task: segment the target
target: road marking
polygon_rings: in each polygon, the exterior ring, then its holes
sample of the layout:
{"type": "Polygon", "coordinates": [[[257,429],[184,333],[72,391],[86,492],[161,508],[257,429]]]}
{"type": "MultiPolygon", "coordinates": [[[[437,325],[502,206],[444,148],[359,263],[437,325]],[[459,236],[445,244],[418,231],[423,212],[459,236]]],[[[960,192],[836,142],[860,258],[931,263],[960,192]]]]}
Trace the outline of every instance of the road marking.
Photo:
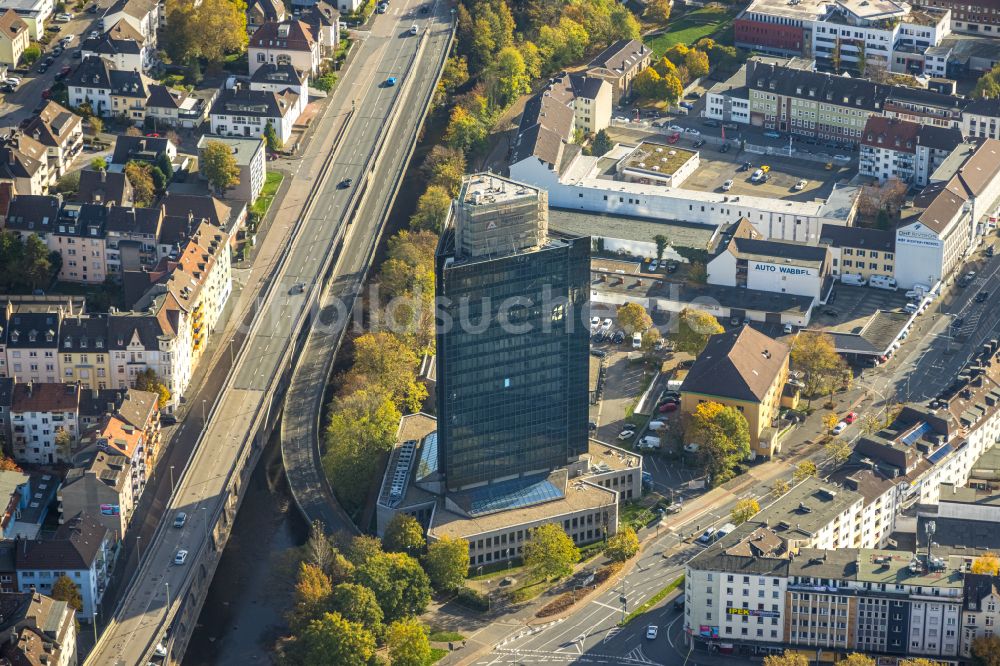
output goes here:
{"type": "Polygon", "coordinates": [[[621,632],[622,628],[616,625],[610,629],[602,640],[602,644],[607,642],[613,639],[617,634],[621,632]]]}
{"type": "Polygon", "coordinates": [[[615,611],[620,611],[620,608],[615,608],[615,607],[596,600],[592,600],[591,603],[593,603],[615,611]]]}

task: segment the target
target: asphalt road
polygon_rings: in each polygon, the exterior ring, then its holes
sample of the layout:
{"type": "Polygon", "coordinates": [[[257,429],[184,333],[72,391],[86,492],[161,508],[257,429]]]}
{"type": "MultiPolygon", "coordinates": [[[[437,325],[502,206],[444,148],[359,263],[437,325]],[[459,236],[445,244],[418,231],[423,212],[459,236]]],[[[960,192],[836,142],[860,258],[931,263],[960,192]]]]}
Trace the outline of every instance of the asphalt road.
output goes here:
{"type": "MultiPolygon", "coordinates": [[[[335,267],[334,276],[321,300],[321,307],[295,369],[286,398],[281,428],[282,455],[291,490],[297,504],[309,522],[320,521],[329,532],[338,531],[354,534],[358,533],[356,526],[336,501],[325,479],[316,446],[320,413],[327,383],[346,325],[359,321],[357,316],[351,317],[353,305],[364,284],[368,268],[397,189],[398,178],[383,178],[369,180],[366,194],[345,236],[335,267]]],[[[448,30],[443,26],[429,36],[422,55],[429,65],[417,70],[401,104],[412,113],[398,117],[389,129],[379,173],[402,175],[410,158],[409,147],[415,143],[427,97],[435,84],[439,72],[428,63],[443,56],[450,36],[448,30]]],[[[403,10],[402,15],[412,15],[412,10],[403,10]]]]}
{"type": "MultiPolygon", "coordinates": [[[[325,115],[321,123],[347,113],[353,102],[357,106],[330,171],[313,207],[287,252],[286,262],[275,280],[273,295],[262,304],[256,325],[245,342],[236,367],[213,408],[200,443],[184,472],[178,472],[177,486],[163,517],[170,522],[179,510],[189,515],[183,529],[162,528],[143,550],[143,563],[137,576],[87,664],[139,664],[151,646],[163,638],[164,621],[178,594],[189,585],[199,553],[207,545],[209,521],[220,509],[230,472],[244,447],[244,439],[261,412],[275,407],[270,404],[272,381],[292,340],[293,323],[303,314],[306,293],[296,293],[295,285],[315,283],[334,239],[339,235],[353,192],[351,188],[338,188],[341,179],[352,178],[358,183],[392,113],[415,114],[417,108],[398,105],[401,85],[387,87],[383,82],[392,75],[401,83],[426,67],[438,67],[438,58],[422,58],[414,69],[410,65],[421,38],[406,34],[411,25],[432,26],[434,34],[446,29],[451,18],[444,7],[431,16],[418,16],[405,5],[396,5],[391,13],[376,18],[372,31],[360,41],[356,67],[349,68],[329,103],[334,115],[325,115]],[[173,565],[175,554],[182,549],[190,552],[186,565],[173,565]]],[[[302,163],[295,177],[310,180],[320,177],[321,155],[309,163],[302,163]]]]}
{"type": "Polygon", "coordinates": [[[32,65],[22,77],[22,83],[14,92],[4,94],[0,106],[0,127],[17,127],[21,121],[33,115],[34,109],[41,103],[43,91],[51,88],[61,67],[69,65],[75,68],[81,61],[72,57],[74,51],[78,51],[82,41],[91,30],[97,29],[97,22],[104,9],[113,4],[111,0],[103,0],[97,5],[103,9],[94,15],[85,11],[77,12],[69,23],[59,23],[54,21],[54,14],[49,23],[60,28],[59,33],[47,32],[51,37],[50,45],[42,47],[44,51],[39,62],[49,55],[60,39],[67,35],[75,35],[73,42],[53,63],[44,74],[38,73],[38,63],[32,65]]]}

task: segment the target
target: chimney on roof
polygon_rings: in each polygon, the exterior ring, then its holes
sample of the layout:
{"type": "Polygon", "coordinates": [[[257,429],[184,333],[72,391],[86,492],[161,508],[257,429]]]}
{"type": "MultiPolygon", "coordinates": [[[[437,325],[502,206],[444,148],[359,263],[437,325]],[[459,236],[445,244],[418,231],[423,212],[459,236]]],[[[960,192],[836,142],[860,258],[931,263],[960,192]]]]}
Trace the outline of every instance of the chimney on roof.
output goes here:
{"type": "Polygon", "coordinates": [[[98,169],[98,173],[100,174],[100,180],[101,184],[106,183],[106,169],[102,167],[98,169]]]}
{"type": "Polygon", "coordinates": [[[31,380],[30,379],[27,383],[27,392],[29,396],[29,398],[32,394],[33,388],[33,384],[31,380]]]}

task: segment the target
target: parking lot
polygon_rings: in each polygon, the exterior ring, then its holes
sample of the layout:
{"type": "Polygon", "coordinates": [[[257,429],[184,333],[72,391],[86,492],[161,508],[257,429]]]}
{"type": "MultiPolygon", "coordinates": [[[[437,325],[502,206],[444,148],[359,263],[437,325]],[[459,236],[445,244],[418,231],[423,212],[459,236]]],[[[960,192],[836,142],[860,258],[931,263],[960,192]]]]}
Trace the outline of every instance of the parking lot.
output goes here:
{"type": "MultiPolygon", "coordinates": [[[[699,168],[682,182],[681,188],[721,193],[723,184],[728,180],[734,180],[730,193],[802,201],[828,197],[833,188],[834,183],[852,178],[857,171],[845,163],[833,162],[831,170],[825,170],[825,163],[777,156],[768,156],[745,152],[736,148],[724,153],[712,142],[699,147],[699,168]],[[770,166],[768,182],[751,183],[751,175],[762,165],[770,166]],[[803,189],[798,191],[793,188],[800,179],[808,181],[803,189]],[[744,162],[751,162],[752,169],[739,171],[744,162]]],[[[667,145],[667,134],[648,128],[628,128],[612,127],[607,130],[613,141],[633,145],[645,141],[667,145]]],[[[685,134],[674,145],[692,150],[699,137],[685,134]]],[[[678,120],[681,127],[695,127],[702,119],[678,120]]]]}
{"type": "Polygon", "coordinates": [[[909,301],[903,290],[892,291],[868,287],[854,286],[838,283],[835,288],[831,299],[826,306],[820,306],[814,316],[813,321],[825,328],[836,326],[840,328],[852,322],[862,323],[872,316],[877,310],[890,311],[902,310],[909,301]],[[824,312],[831,308],[838,313],[835,317],[824,312]]]}

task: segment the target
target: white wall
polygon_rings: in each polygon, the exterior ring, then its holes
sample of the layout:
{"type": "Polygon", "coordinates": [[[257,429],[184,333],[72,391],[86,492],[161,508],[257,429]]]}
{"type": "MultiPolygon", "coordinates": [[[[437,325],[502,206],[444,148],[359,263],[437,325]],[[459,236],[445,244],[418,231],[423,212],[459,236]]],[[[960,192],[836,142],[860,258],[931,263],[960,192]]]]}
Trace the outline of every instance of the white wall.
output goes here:
{"type": "Polygon", "coordinates": [[[932,231],[919,222],[896,229],[895,277],[899,288],[908,289],[915,284],[934,285],[943,278],[944,258],[944,242],[932,231]]]}

